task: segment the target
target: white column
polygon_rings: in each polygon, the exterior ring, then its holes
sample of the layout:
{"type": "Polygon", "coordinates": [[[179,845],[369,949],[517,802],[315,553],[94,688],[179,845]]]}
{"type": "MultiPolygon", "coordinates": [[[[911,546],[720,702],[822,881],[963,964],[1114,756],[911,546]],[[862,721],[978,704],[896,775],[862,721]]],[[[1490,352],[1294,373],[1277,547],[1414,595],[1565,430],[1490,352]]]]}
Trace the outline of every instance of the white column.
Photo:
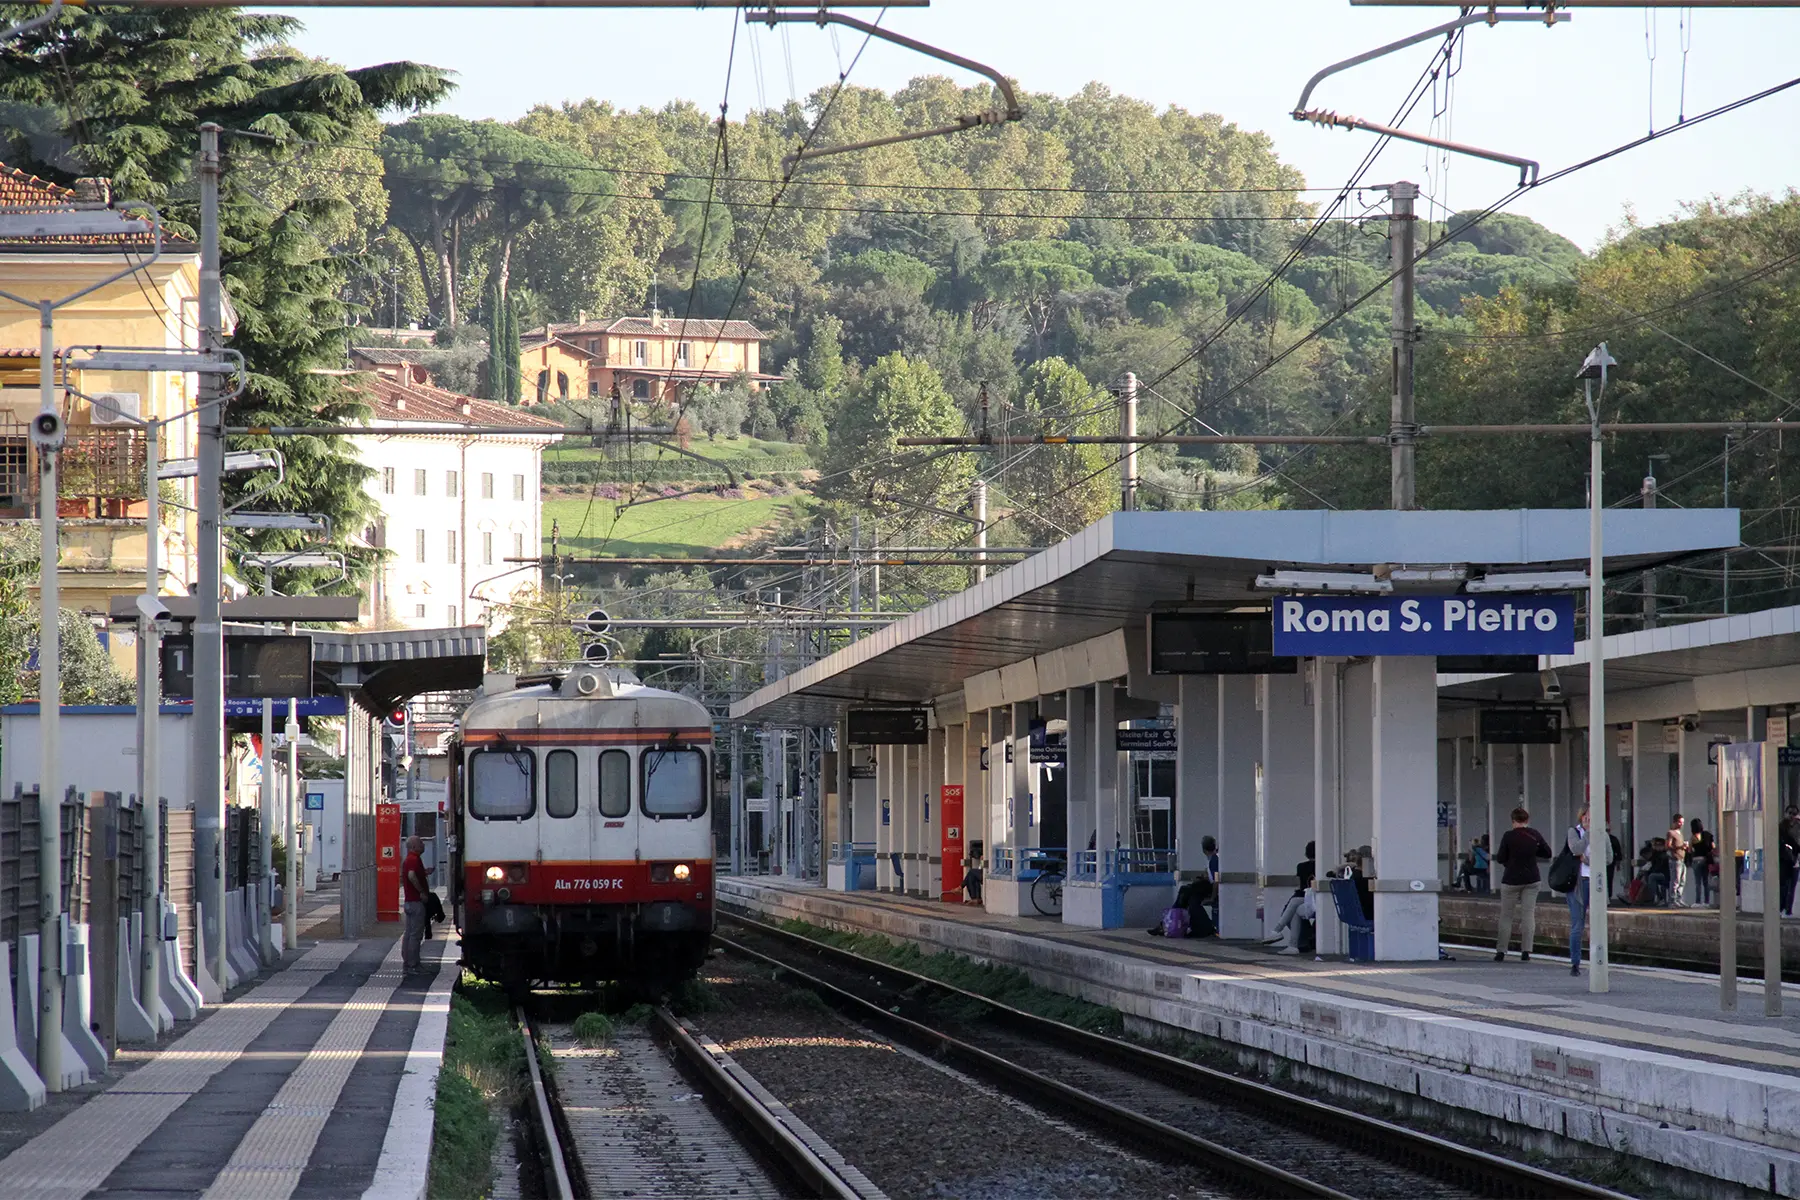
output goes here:
{"type": "Polygon", "coordinates": [[[1344,851],[1370,844],[1373,836],[1373,785],[1372,742],[1374,690],[1372,660],[1345,664],[1340,693],[1340,807],[1339,846],[1334,848],[1333,859],[1341,866],[1344,851]]]}
{"type": "Polygon", "coordinates": [[[1257,887],[1255,834],[1256,768],[1261,749],[1261,716],[1256,710],[1257,676],[1222,675],[1218,677],[1218,814],[1217,834],[1220,860],[1219,933],[1224,938],[1256,938],[1262,927],[1256,913],[1257,887]]]}
{"type": "Polygon", "coordinates": [[[1075,854],[1086,850],[1091,836],[1095,834],[1094,777],[1093,763],[1095,751],[1093,720],[1093,691],[1085,687],[1072,687],[1066,692],[1068,805],[1067,834],[1072,867],[1075,854]]]}
{"type": "Polygon", "coordinates": [[[1093,750],[1091,761],[1096,835],[1095,842],[1101,857],[1101,868],[1104,872],[1105,852],[1117,846],[1119,825],[1118,819],[1120,762],[1123,757],[1117,749],[1116,687],[1112,681],[1101,681],[1095,688],[1092,724],[1093,750]]]}
{"type": "Polygon", "coordinates": [[[895,815],[894,793],[900,746],[882,745],[871,748],[877,760],[876,777],[876,817],[875,842],[877,890],[888,891],[895,887],[890,855],[894,847],[893,838],[895,815]]]}
{"type": "Polygon", "coordinates": [[[1184,881],[1197,877],[1206,869],[1206,856],[1201,844],[1203,836],[1216,833],[1219,810],[1219,705],[1220,683],[1218,676],[1184,675],[1178,678],[1175,820],[1174,825],[1178,878],[1184,881]]]}
{"type": "Polygon", "coordinates": [[[1429,656],[1384,656],[1374,659],[1373,777],[1375,878],[1370,883],[1374,894],[1375,956],[1378,961],[1435,961],[1439,955],[1438,898],[1435,865],[1435,742],[1437,699],[1435,661],[1429,656]]]}
{"type": "Polygon", "coordinates": [[[1498,780],[1500,758],[1499,747],[1483,744],[1482,748],[1485,771],[1486,818],[1482,830],[1471,833],[1472,838],[1486,835],[1489,850],[1488,881],[1489,891],[1498,894],[1498,869],[1492,859],[1492,851],[1497,849],[1495,833],[1498,829],[1497,816],[1501,789],[1498,780]]]}
{"type": "Polygon", "coordinates": [[[942,830],[942,790],[946,780],[946,753],[949,742],[948,731],[942,727],[931,730],[929,744],[925,749],[926,761],[921,796],[924,808],[923,816],[919,826],[922,838],[918,887],[920,895],[935,900],[940,898],[943,890],[942,830]]]}
{"type": "Polygon", "coordinates": [[[1310,831],[1314,772],[1309,689],[1305,676],[1299,674],[1262,676],[1263,695],[1261,736],[1263,772],[1261,811],[1257,815],[1257,845],[1259,882],[1263,895],[1263,936],[1268,937],[1298,882],[1294,866],[1303,859],[1306,842],[1314,840],[1310,831]]]}
{"type": "Polygon", "coordinates": [[[1461,791],[1457,765],[1457,738],[1440,738],[1437,742],[1437,793],[1440,810],[1447,816],[1447,825],[1440,825],[1437,831],[1438,843],[1438,875],[1442,884],[1448,889],[1454,877],[1459,829],[1461,791]]]}
{"type": "Polygon", "coordinates": [[[1038,708],[1034,700],[1017,702],[1012,705],[1012,730],[1013,762],[1011,766],[1010,815],[1009,841],[1021,862],[1025,851],[1035,839],[1032,821],[1035,775],[1030,753],[1030,726],[1038,708]]]}
{"type": "Polygon", "coordinates": [[[985,865],[987,848],[991,845],[987,812],[987,773],[981,769],[981,757],[987,738],[987,717],[985,711],[970,714],[963,734],[964,773],[964,836],[965,856],[977,853],[978,848],[985,865]]]}
{"type": "MultiPolygon", "coordinates": [[[[1534,825],[1550,844],[1553,852],[1561,847],[1560,839],[1570,824],[1568,808],[1569,782],[1566,742],[1558,742],[1546,747],[1549,763],[1549,788],[1546,810],[1542,816],[1534,814],[1534,825]]],[[[1547,865],[1543,870],[1547,885],[1547,865]]]]}
{"type": "Polygon", "coordinates": [[[1313,731],[1313,835],[1318,851],[1319,877],[1315,884],[1317,953],[1321,955],[1345,953],[1343,932],[1325,874],[1342,868],[1342,847],[1340,804],[1341,721],[1340,672],[1343,668],[1339,659],[1313,659],[1314,682],[1313,731]]]}

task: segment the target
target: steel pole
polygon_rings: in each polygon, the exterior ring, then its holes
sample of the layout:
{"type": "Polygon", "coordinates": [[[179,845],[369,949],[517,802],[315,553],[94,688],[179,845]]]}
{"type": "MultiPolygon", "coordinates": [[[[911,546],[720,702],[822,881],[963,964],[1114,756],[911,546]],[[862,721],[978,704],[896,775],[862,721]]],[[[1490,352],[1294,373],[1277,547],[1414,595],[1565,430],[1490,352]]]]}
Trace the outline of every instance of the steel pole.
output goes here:
{"type": "MultiPolygon", "coordinates": [[[[1126,441],[1127,448],[1121,460],[1122,474],[1121,510],[1129,512],[1137,509],[1138,471],[1138,444],[1134,441],[1126,441]]],[[[1120,436],[1131,440],[1137,437],[1138,380],[1134,373],[1126,371],[1121,395],[1120,436]]]]}
{"type": "MultiPolygon", "coordinates": [[[[160,628],[152,612],[139,612],[139,672],[138,691],[140,716],[139,791],[144,831],[145,892],[140,971],[140,993],[143,1005],[161,1032],[161,962],[163,945],[160,765],[160,628]]],[[[154,607],[160,594],[160,513],[159,500],[160,422],[151,421],[145,425],[146,553],[146,607],[154,607]]]]}
{"type": "MultiPolygon", "coordinates": [[[[274,944],[272,894],[274,880],[273,875],[272,842],[276,809],[275,783],[276,767],[273,749],[273,700],[264,696],[262,704],[259,804],[259,827],[258,848],[261,876],[257,886],[255,909],[257,913],[259,954],[264,965],[273,965],[278,959],[274,944]]],[[[273,595],[272,568],[264,567],[264,595],[273,595]]],[[[264,633],[273,633],[273,628],[265,623],[264,633]]]]}
{"type": "MultiPolygon", "coordinates": [[[[974,568],[974,582],[979,583],[985,581],[988,563],[986,553],[988,534],[988,490],[986,481],[978,478],[973,485],[973,499],[976,547],[983,552],[977,555],[974,568]]],[[[1135,448],[1130,453],[1135,454],[1135,448]]]]}
{"type": "MultiPolygon", "coordinates": [[[[59,539],[57,465],[60,439],[39,444],[40,591],[39,674],[40,755],[39,790],[39,931],[40,941],[37,1067],[49,1092],[62,1091],[63,960],[65,949],[60,929],[61,895],[59,726],[61,701],[60,660],[59,539]]],[[[48,300],[40,302],[40,420],[52,428],[61,428],[55,402],[53,308],[48,300]]]]}
{"type": "Polygon", "coordinates": [[[297,914],[299,898],[299,864],[301,849],[300,827],[301,815],[299,804],[298,740],[300,732],[297,716],[297,699],[289,697],[285,730],[287,742],[286,803],[287,818],[286,822],[287,858],[284,884],[283,949],[292,950],[297,946],[297,914]]]}
{"type": "Polygon", "coordinates": [[[1392,389],[1389,437],[1391,460],[1391,507],[1396,510],[1416,509],[1415,454],[1417,429],[1414,390],[1414,356],[1416,337],[1414,325],[1416,220],[1413,204],[1418,192],[1416,183],[1398,182],[1390,186],[1392,259],[1395,270],[1392,304],[1392,389]]]}
{"type": "MultiPolygon", "coordinates": [[[[198,522],[198,594],[194,638],[194,687],[191,741],[193,761],[195,896],[202,907],[204,922],[198,956],[208,947],[212,952],[211,969],[222,991],[228,977],[224,914],[225,872],[224,856],[225,800],[222,775],[226,752],[224,733],[224,670],[221,613],[221,480],[223,457],[223,389],[220,377],[209,372],[200,376],[196,494],[198,522]]],[[[219,241],[220,125],[208,123],[200,125],[200,206],[201,266],[199,293],[200,351],[217,356],[222,344],[222,308],[219,241]]]]}
{"type": "Polygon", "coordinates": [[[1590,498],[1589,637],[1590,644],[1589,777],[1590,837],[1589,990],[1596,993],[1609,992],[1608,945],[1608,861],[1610,854],[1609,806],[1606,786],[1603,539],[1602,460],[1602,436],[1593,399],[1593,381],[1584,381],[1590,413],[1595,415],[1590,441],[1590,498]],[[1593,808],[1599,806],[1599,820],[1593,819],[1593,808]]]}

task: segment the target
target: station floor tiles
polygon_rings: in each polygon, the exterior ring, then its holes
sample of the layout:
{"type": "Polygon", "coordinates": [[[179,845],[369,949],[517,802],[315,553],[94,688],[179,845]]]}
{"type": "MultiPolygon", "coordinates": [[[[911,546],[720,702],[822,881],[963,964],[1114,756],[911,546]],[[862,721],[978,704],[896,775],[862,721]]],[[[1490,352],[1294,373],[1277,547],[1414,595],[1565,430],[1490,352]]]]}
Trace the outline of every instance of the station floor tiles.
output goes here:
{"type": "Polygon", "coordinates": [[[1609,993],[1589,993],[1589,967],[1571,977],[1567,960],[1535,955],[1530,963],[1493,961],[1491,948],[1446,946],[1456,960],[1431,963],[1377,964],[1281,955],[1256,942],[1209,939],[1168,942],[1141,929],[1096,930],[1064,925],[1050,917],[999,917],[972,905],[865,892],[843,893],[776,877],[722,879],[720,884],[777,888],[936,921],[954,921],[1220,976],[1305,989],[1415,1010],[1426,1020],[1432,1015],[1503,1024],[1543,1035],[1582,1038],[1688,1058],[1800,1076],[1800,986],[1784,986],[1784,1017],[1766,1017],[1761,979],[1740,979],[1737,1010],[1720,1011],[1718,978],[1693,972],[1611,965],[1609,993]]]}
{"type": "Polygon", "coordinates": [[[301,942],[301,953],[234,997],[0,1162],[0,1196],[34,1200],[76,1200],[81,1197],[203,1196],[223,1200],[391,1195],[378,1179],[404,1188],[399,1194],[421,1195],[431,1135],[430,1094],[419,1076],[435,1077],[457,951],[452,940],[441,937],[423,943],[426,970],[405,976],[400,967],[400,942],[388,926],[367,939],[301,942]]]}

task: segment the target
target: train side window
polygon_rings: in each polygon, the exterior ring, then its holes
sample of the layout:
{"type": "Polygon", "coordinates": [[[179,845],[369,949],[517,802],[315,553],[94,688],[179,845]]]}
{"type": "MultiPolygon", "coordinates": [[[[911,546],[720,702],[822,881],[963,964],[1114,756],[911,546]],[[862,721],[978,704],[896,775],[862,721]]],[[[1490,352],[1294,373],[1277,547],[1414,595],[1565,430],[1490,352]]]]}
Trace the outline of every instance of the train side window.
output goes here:
{"type": "Polygon", "coordinates": [[[609,818],[620,818],[629,815],[631,807],[629,754],[624,750],[610,749],[602,752],[599,762],[599,801],[601,816],[609,818]]]}
{"type": "Polygon", "coordinates": [[[577,756],[573,750],[553,750],[545,756],[545,810],[551,818],[569,818],[576,814],[578,806],[578,779],[577,756]]]}
{"type": "Polygon", "coordinates": [[[642,753],[643,773],[643,810],[647,815],[663,817],[694,817],[703,814],[706,806],[705,753],[696,749],[647,749],[642,753]]]}
{"type": "Polygon", "coordinates": [[[517,820],[530,817],[534,813],[535,758],[527,749],[479,750],[469,756],[468,804],[471,815],[482,820],[517,820]]]}

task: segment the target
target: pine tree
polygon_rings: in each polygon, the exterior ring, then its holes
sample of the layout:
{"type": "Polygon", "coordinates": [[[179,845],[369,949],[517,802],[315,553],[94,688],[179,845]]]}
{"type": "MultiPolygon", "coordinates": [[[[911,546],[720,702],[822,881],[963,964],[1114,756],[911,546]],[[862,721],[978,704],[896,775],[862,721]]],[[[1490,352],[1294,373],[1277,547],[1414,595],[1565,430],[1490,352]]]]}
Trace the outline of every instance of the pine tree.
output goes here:
{"type": "MultiPolygon", "coordinates": [[[[342,297],[354,257],[323,243],[318,232],[342,213],[344,201],[325,184],[275,206],[246,185],[240,165],[310,153],[302,142],[363,139],[380,112],[431,104],[451,90],[443,71],[402,62],[351,71],[300,55],[287,44],[300,25],[289,18],[218,8],[67,9],[56,21],[0,46],[0,104],[9,116],[0,130],[0,160],[61,183],[93,175],[111,178],[116,196],[157,204],[172,236],[193,236],[198,223],[195,177],[200,122],[222,125],[221,270],[238,322],[227,344],[244,355],[249,374],[246,389],[227,409],[231,424],[345,423],[367,410],[358,392],[315,368],[340,366],[348,311],[342,297]]],[[[374,556],[353,543],[371,507],[361,484],[366,473],[346,441],[333,438],[286,438],[277,443],[285,459],[285,479],[258,501],[268,508],[330,515],[335,540],[353,565],[349,581],[327,570],[293,580],[296,586],[353,590],[374,556]]],[[[258,550],[293,548],[312,535],[285,531],[244,531],[242,545],[258,550]]],[[[226,500],[268,482],[262,477],[226,476],[226,500]]],[[[277,445],[270,439],[238,439],[232,449],[277,445]]]]}

